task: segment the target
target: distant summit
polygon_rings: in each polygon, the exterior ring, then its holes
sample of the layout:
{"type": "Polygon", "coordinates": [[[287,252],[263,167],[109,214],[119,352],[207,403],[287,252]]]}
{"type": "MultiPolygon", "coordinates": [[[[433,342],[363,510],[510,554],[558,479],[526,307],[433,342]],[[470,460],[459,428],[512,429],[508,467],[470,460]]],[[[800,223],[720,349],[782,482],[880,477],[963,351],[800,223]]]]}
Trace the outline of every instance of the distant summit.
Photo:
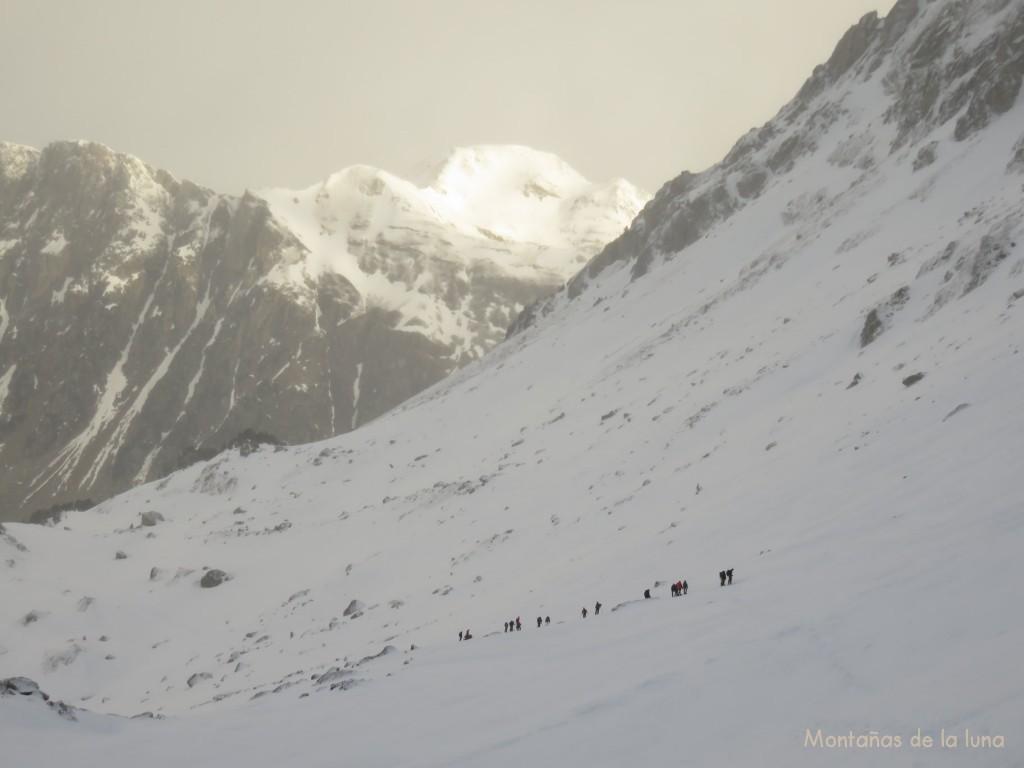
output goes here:
{"type": "Polygon", "coordinates": [[[649,195],[621,178],[607,183],[590,183],[558,156],[524,147],[487,145],[454,150],[443,163],[436,167],[424,190],[441,215],[460,226],[485,230],[501,238],[585,251],[603,240],[607,242],[609,215],[628,215],[630,211],[639,212],[649,195]]]}

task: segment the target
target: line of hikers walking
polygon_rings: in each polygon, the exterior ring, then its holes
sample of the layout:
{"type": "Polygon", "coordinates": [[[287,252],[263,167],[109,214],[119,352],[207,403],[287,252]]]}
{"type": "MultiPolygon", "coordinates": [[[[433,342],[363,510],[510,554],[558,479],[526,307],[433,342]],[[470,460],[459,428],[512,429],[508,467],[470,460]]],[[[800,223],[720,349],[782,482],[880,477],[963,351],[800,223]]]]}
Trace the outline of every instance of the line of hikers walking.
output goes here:
{"type": "MultiPolygon", "coordinates": [[[[689,586],[686,580],[681,580],[670,585],[672,597],[687,595],[689,586]]],[[[733,568],[719,571],[720,586],[731,585],[733,581],[733,568]]],[[[520,617],[516,617],[515,619],[504,623],[504,633],[523,630],[520,617]]],[[[537,616],[537,627],[540,628],[545,625],[551,625],[550,615],[544,618],[537,616]]],[[[459,632],[459,641],[467,640],[473,637],[469,629],[459,632]]],[[[602,606],[601,602],[596,602],[593,610],[594,616],[599,615],[602,606]]],[[[644,590],[644,598],[649,600],[652,596],[650,588],[644,590]]],[[[581,612],[582,618],[586,619],[588,615],[588,609],[584,606],[581,612]]]]}

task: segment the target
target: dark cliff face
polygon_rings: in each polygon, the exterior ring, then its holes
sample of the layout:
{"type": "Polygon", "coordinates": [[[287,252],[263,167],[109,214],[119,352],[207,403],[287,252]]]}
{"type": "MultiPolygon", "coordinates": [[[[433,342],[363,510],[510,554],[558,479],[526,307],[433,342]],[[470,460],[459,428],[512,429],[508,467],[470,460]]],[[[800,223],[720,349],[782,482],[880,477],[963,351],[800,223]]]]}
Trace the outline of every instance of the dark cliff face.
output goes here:
{"type": "MultiPolygon", "coordinates": [[[[341,433],[375,418],[473,358],[404,325],[393,311],[375,308],[345,276],[327,271],[297,286],[274,279],[275,270],[306,255],[304,244],[276,219],[264,198],[248,194],[238,199],[215,194],[97,144],[60,142],[40,151],[0,144],[0,458],[5,469],[0,484],[0,519],[24,519],[36,511],[81,499],[99,500],[139,482],[158,478],[196,457],[217,451],[246,429],[289,443],[307,442],[341,433]]],[[[467,325],[489,344],[490,324],[507,325],[516,310],[557,287],[555,280],[519,280],[482,266],[433,275],[443,300],[468,311],[467,325]]],[[[398,263],[383,258],[366,269],[383,273],[398,263]]],[[[406,252],[401,263],[415,266],[419,254],[406,252]]],[[[386,242],[376,248],[386,257],[386,242]]]]}
{"type": "Polygon", "coordinates": [[[509,329],[510,335],[521,331],[568,300],[578,299],[599,276],[629,266],[629,281],[643,278],[657,262],[685,256],[686,248],[760,197],[769,186],[783,184],[795,173],[802,172],[801,161],[819,152],[821,139],[838,126],[851,133],[844,145],[830,153],[828,163],[853,167],[867,178],[886,157],[902,155],[923,166],[931,161],[936,136],[948,136],[958,143],[969,140],[1016,103],[1024,70],[1024,4],[1018,0],[899,0],[884,19],[868,13],[841,38],[828,62],[818,66],[793,99],[770,122],[745,134],[719,164],[700,174],[684,172],[663,186],[623,235],[604,248],[559,293],[525,309],[509,329]],[[865,105],[850,96],[859,90],[879,108],[875,119],[867,118],[865,105]]]}

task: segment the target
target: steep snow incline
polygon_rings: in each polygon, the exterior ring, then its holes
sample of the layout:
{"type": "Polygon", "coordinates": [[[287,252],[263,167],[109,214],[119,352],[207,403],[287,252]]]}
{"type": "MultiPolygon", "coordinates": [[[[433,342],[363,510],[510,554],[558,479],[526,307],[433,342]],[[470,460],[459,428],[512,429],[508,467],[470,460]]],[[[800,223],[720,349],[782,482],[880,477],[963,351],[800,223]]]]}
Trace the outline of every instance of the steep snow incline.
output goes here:
{"type": "Polygon", "coordinates": [[[828,586],[839,606],[855,591],[879,590],[880,600],[921,601],[949,574],[951,548],[957,548],[956,582],[969,571],[999,574],[975,609],[964,592],[942,593],[959,615],[922,624],[921,633],[962,633],[946,639],[951,653],[982,642],[995,627],[1015,638],[1021,630],[998,619],[992,607],[1010,600],[1016,561],[1001,557],[989,529],[1006,545],[1020,540],[1020,501],[1013,469],[1020,464],[1021,293],[1024,289],[1019,220],[1007,232],[1006,254],[977,288],[942,299],[992,226],[1013,207],[1018,178],[997,172],[1021,114],[1019,107],[933,182],[927,204],[906,195],[916,175],[894,168],[886,185],[812,237],[792,238],[784,260],[760,256],[761,234],[785,206],[771,195],[622,294],[610,280],[606,296],[571,304],[560,321],[529,330],[474,366],[350,437],[315,446],[224,458],[113,500],[92,515],[70,516],[64,529],[12,527],[31,553],[13,553],[4,613],[14,636],[1,663],[5,671],[31,671],[60,697],[128,713],[147,707],[172,712],[222,697],[232,701],[381,649],[449,640],[458,628],[492,629],[516,613],[571,617],[590,599],[626,600],[654,581],[685,577],[704,590],[720,568],[735,565],[744,578],[763,580],[760,552],[772,551],[776,611],[795,617],[809,611],[799,578],[828,586]],[[919,274],[905,301],[893,303],[882,333],[862,348],[867,314],[919,274]],[[223,568],[235,578],[212,593],[196,588],[203,567],[223,568]],[[717,255],[750,253],[755,267],[737,272],[717,255]],[[355,597],[370,606],[363,618],[347,621],[340,612],[355,597]],[[140,513],[153,509],[168,521],[140,529],[140,513]],[[196,672],[213,675],[208,685],[185,685],[196,672]],[[982,204],[987,214],[955,217],[982,204]],[[33,609],[46,615],[18,627],[33,609]],[[961,626],[967,610],[976,612],[974,624],[961,626]]]}
{"type": "MultiPolygon", "coordinates": [[[[794,99],[772,120],[742,137],[722,161],[700,175],[685,172],[663,186],[627,231],[591,260],[560,294],[543,300],[519,317],[518,329],[588,290],[589,285],[607,272],[629,268],[629,279],[639,279],[662,261],[689,256],[689,247],[721,226],[734,226],[736,215],[765,195],[787,195],[784,209],[778,212],[788,237],[794,240],[827,227],[861,198],[886,199],[874,191],[889,184],[893,169],[900,168],[898,183],[914,184],[910,199],[925,201],[931,193],[931,180],[978,141],[987,141],[981,132],[1015,105],[1024,75],[1024,5],[1018,0],[969,3],[898,1],[884,21],[869,13],[841,39],[828,63],[818,66],[794,99]],[[901,178],[908,166],[916,173],[912,181],[901,178]]],[[[998,174],[1021,166],[1023,136],[1016,132],[1012,150],[1002,156],[998,174]]],[[[870,222],[863,232],[852,232],[849,246],[870,235],[870,222]]],[[[777,218],[763,236],[773,240],[779,228],[777,218]]],[[[790,242],[778,240],[778,258],[784,258],[790,242]]],[[[745,254],[731,254],[741,263],[745,254]]]]}

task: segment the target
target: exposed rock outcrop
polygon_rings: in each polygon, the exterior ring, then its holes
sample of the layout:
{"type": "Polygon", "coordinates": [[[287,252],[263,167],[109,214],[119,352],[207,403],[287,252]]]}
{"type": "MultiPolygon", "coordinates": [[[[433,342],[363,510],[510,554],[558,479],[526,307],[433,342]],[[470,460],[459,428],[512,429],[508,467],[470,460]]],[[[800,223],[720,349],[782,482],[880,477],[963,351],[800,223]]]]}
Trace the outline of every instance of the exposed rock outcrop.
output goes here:
{"type": "Polygon", "coordinates": [[[227,573],[219,569],[211,569],[204,574],[200,581],[200,586],[204,588],[211,588],[216,587],[231,579],[227,573]]]}

